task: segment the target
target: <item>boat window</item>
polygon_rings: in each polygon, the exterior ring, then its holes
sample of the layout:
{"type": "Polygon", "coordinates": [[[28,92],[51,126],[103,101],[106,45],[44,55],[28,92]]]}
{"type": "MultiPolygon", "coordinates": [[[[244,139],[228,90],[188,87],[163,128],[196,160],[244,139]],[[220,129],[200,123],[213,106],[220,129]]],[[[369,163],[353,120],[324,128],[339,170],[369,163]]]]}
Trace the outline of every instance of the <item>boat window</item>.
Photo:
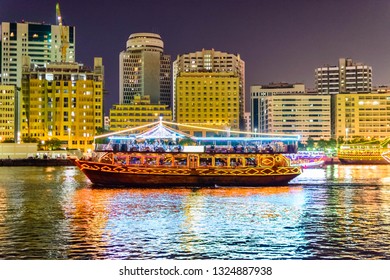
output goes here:
{"type": "Polygon", "coordinates": [[[161,156],[159,162],[160,165],[165,166],[171,166],[172,164],[172,157],[170,156],[161,156]]]}
{"type": "Polygon", "coordinates": [[[145,160],[145,164],[148,165],[156,165],[157,161],[157,158],[155,157],[146,157],[145,160]]]}
{"type": "Polygon", "coordinates": [[[130,157],[129,159],[129,163],[131,164],[135,164],[135,165],[143,163],[141,161],[141,157],[137,157],[133,156],[135,157],[130,157]]]}
{"type": "Polygon", "coordinates": [[[175,158],[175,166],[179,166],[182,167],[187,166],[187,157],[182,157],[184,158],[175,158]]]}
{"type": "Polygon", "coordinates": [[[206,158],[200,158],[200,166],[211,166],[212,164],[212,158],[204,157],[206,158]]]}
{"type": "Polygon", "coordinates": [[[227,166],[227,158],[225,157],[216,157],[215,160],[215,165],[218,166],[227,166]]]}
{"type": "Polygon", "coordinates": [[[253,157],[248,157],[250,158],[245,158],[246,166],[250,166],[255,167],[256,165],[256,159],[253,157]]]}
{"type": "Polygon", "coordinates": [[[242,166],[243,164],[242,159],[240,158],[231,158],[230,161],[230,166],[235,167],[242,166]]]}
{"type": "Polygon", "coordinates": [[[117,164],[126,164],[126,156],[115,155],[114,158],[114,162],[117,164]]]}

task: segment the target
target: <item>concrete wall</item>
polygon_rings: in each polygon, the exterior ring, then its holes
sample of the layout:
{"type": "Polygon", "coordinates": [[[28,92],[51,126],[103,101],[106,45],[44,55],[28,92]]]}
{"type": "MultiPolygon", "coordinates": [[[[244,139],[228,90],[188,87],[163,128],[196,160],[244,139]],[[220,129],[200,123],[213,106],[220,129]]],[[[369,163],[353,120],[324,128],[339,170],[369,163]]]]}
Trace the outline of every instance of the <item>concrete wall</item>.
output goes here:
{"type": "Polygon", "coordinates": [[[9,158],[13,159],[20,158],[26,158],[31,155],[36,155],[36,154],[38,150],[37,143],[25,143],[21,144],[9,143],[0,143],[0,159],[4,159],[9,158]]]}
{"type": "Polygon", "coordinates": [[[80,150],[66,150],[46,151],[38,150],[37,143],[25,143],[21,144],[7,143],[0,143],[0,159],[25,159],[30,157],[35,158],[40,158],[65,159],[69,156],[76,156],[80,158],[83,154],[80,150]]]}

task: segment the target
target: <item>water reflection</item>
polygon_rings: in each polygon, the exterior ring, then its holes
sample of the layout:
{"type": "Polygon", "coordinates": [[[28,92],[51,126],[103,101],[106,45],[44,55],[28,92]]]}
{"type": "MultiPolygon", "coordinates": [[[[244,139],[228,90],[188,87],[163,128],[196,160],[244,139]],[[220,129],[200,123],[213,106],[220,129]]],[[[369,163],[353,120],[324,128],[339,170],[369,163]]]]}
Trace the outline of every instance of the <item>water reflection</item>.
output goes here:
{"type": "Polygon", "coordinates": [[[255,188],[143,189],[93,189],[84,175],[73,167],[59,168],[0,168],[0,259],[210,259],[390,259],[390,166],[349,166],[335,165],[320,169],[307,169],[288,186],[255,188]]]}
{"type": "Polygon", "coordinates": [[[72,205],[66,209],[66,215],[71,218],[72,240],[69,250],[71,258],[77,258],[80,251],[84,252],[82,258],[177,258],[249,258],[267,256],[270,246],[283,249],[287,255],[294,257],[299,246],[305,242],[299,222],[304,202],[302,188],[276,187],[272,188],[255,188],[203,189],[195,190],[183,189],[163,190],[159,189],[147,190],[138,189],[134,190],[100,190],[84,189],[76,191],[72,205]],[[282,234],[285,228],[289,229],[289,235],[282,234]],[[242,199],[246,201],[244,205],[242,199]]]}
{"type": "MultiPolygon", "coordinates": [[[[3,225],[0,232],[0,253],[8,257],[48,259],[67,258],[66,249],[63,245],[66,241],[64,233],[67,228],[67,220],[65,219],[62,206],[64,202],[64,195],[63,182],[68,179],[66,172],[59,174],[56,168],[19,168],[1,167],[0,172],[1,181],[0,186],[1,199],[0,202],[0,215],[3,225]]],[[[71,180],[76,180],[73,175],[71,180]]],[[[73,186],[69,182],[68,187],[73,186]]]]}

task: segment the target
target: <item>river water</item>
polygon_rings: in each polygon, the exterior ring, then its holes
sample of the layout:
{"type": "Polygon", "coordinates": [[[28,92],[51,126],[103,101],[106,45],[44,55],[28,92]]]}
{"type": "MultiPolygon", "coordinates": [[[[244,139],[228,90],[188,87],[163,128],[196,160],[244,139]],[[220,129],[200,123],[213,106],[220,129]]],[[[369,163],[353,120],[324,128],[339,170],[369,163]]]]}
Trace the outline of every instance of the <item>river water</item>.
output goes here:
{"type": "Polygon", "coordinates": [[[365,166],[353,165],[330,165],[322,169],[307,169],[288,185],[277,187],[243,188],[107,189],[94,189],[86,177],[74,167],[0,167],[0,259],[142,259],[174,259],[179,260],[204,259],[241,260],[264,259],[268,260],[281,259],[390,259],[390,165],[365,166]]]}

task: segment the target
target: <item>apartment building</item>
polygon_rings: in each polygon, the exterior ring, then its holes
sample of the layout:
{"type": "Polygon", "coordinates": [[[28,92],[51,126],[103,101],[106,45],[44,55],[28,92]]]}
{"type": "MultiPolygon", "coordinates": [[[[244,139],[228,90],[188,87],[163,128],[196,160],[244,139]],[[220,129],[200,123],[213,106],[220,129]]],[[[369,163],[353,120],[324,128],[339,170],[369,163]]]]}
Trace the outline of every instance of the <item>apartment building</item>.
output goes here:
{"type": "MultiPolygon", "coordinates": [[[[245,110],[245,63],[241,58],[239,54],[232,54],[225,52],[217,51],[213,49],[209,50],[201,49],[203,50],[180,55],[179,54],[173,64],[173,91],[174,97],[173,108],[173,112],[178,112],[177,108],[174,107],[177,105],[177,86],[178,84],[176,80],[180,77],[184,77],[179,75],[182,73],[217,73],[215,74],[224,73],[228,73],[228,77],[233,75],[238,78],[237,90],[238,90],[239,122],[238,127],[245,130],[245,120],[244,116],[245,110]]],[[[203,75],[198,75],[196,79],[200,79],[203,75]]],[[[175,114],[174,118],[177,120],[178,117],[175,114]]],[[[204,75],[205,79],[208,79],[206,75],[204,75]]]]}
{"type": "Polygon", "coordinates": [[[6,85],[0,85],[0,142],[7,140],[14,140],[16,136],[15,117],[16,95],[16,86],[6,85]]]}
{"type": "MultiPolygon", "coordinates": [[[[188,124],[199,126],[206,126],[221,129],[239,130],[240,88],[240,78],[232,72],[222,72],[218,73],[214,72],[207,73],[187,72],[180,72],[176,78],[176,99],[175,114],[177,123],[188,124]]],[[[197,136],[206,136],[203,132],[195,129],[187,132],[197,136]]]]}
{"type": "Polygon", "coordinates": [[[303,143],[310,137],[315,140],[325,139],[326,140],[331,137],[331,108],[330,95],[322,95],[315,93],[307,93],[303,84],[273,83],[268,85],[261,85],[251,86],[251,102],[252,130],[262,133],[277,133],[296,134],[300,135],[303,143]]]}
{"type": "Polygon", "coordinates": [[[337,66],[330,66],[328,65],[315,69],[315,81],[316,91],[320,94],[333,94],[351,92],[371,92],[372,88],[372,67],[361,63],[354,62],[349,58],[340,58],[337,66]]]}
{"type": "Polygon", "coordinates": [[[336,110],[336,138],[341,137],[347,140],[351,140],[355,137],[362,137],[368,140],[375,138],[382,140],[390,136],[390,88],[379,88],[369,93],[359,93],[337,94],[336,110]]]}
{"type": "Polygon", "coordinates": [[[160,104],[151,104],[150,96],[146,95],[143,96],[139,95],[135,95],[131,104],[118,104],[114,105],[110,110],[110,131],[119,131],[124,130],[128,128],[135,127],[158,121],[162,116],[165,121],[172,121],[172,112],[168,105],[160,104]]]}
{"type": "Polygon", "coordinates": [[[45,67],[31,67],[31,63],[27,59],[23,65],[21,122],[21,137],[25,137],[38,138],[44,141],[53,138],[57,138],[62,141],[65,147],[72,149],[79,149],[85,151],[92,148],[92,144],[97,131],[103,127],[103,76],[104,70],[101,58],[95,58],[93,70],[76,63],[53,63],[49,64],[45,67]]]}

